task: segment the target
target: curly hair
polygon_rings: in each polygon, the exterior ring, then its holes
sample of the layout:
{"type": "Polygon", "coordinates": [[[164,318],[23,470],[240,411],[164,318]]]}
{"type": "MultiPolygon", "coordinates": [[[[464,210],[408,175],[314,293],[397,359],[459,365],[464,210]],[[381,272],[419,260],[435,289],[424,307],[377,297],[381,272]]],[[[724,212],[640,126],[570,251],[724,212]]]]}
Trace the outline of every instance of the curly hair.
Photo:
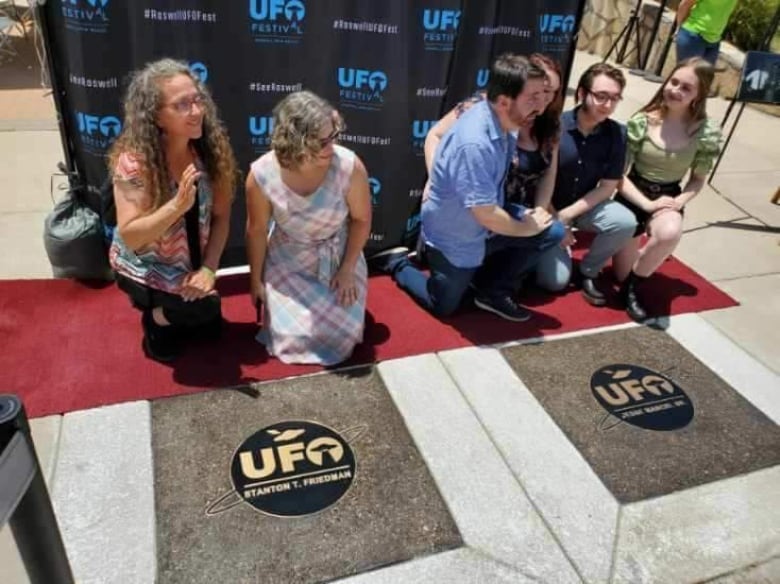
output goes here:
{"type": "Polygon", "coordinates": [[[313,93],[305,90],[289,94],[276,105],[273,111],[273,128],[271,140],[271,147],[275,154],[280,165],[287,169],[294,169],[300,166],[306,159],[317,155],[323,148],[320,136],[321,131],[327,127],[328,122],[333,122],[335,132],[342,132],[345,128],[343,120],[330,103],[313,93]]]}
{"type": "Polygon", "coordinates": [[[216,107],[210,93],[184,62],[166,58],[148,64],[131,74],[124,102],[124,121],[122,131],[110,149],[108,156],[111,171],[115,170],[120,154],[130,153],[142,159],[141,181],[152,200],[151,210],[156,210],[170,198],[171,194],[167,186],[171,183],[162,140],[162,133],[157,123],[157,118],[162,102],[162,82],[179,75],[184,75],[190,78],[203,98],[200,104],[203,110],[203,129],[201,137],[191,142],[197,154],[202,161],[216,191],[232,198],[237,178],[237,163],[224,126],[218,116],[216,107]]]}
{"type": "Polygon", "coordinates": [[[553,99],[544,111],[535,118],[531,130],[531,135],[537,142],[542,150],[549,152],[559,140],[560,120],[564,102],[563,93],[563,77],[560,66],[557,61],[539,53],[534,53],[529,58],[530,62],[547,72],[552,71],[559,77],[559,87],[553,99]]]}

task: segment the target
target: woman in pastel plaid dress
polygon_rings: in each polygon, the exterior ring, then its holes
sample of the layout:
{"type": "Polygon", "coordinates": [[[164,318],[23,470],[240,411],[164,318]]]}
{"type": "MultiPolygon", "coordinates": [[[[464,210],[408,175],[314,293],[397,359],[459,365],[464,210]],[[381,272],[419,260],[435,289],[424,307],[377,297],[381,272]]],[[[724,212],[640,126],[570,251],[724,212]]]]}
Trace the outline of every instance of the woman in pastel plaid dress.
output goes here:
{"type": "Polygon", "coordinates": [[[271,151],[252,163],[246,186],[248,219],[247,240],[252,302],[264,306],[263,323],[257,338],[272,355],[287,363],[336,364],[350,357],[356,344],[362,341],[367,287],[367,270],[362,251],[370,233],[371,209],[367,170],[353,152],[334,143],[344,126],[340,116],[328,103],[309,91],[292,93],[275,107],[271,151]],[[268,236],[268,226],[272,219],[273,223],[268,236]]]}

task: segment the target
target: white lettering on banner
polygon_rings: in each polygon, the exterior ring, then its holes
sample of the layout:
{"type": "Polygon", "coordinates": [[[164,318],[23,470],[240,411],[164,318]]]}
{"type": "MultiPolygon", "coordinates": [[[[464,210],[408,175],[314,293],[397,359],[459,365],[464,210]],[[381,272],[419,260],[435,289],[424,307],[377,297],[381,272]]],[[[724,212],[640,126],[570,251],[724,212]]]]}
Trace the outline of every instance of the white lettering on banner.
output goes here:
{"type": "Polygon", "coordinates": [[[168,22],[196,22],[217,23],[217,14],[214,12],[205,12],[198,10],[180,10],[166,11],[148,8],[144,10],[144,18],[150,20],[168,22]]]}
{"type": "Polygon", "coordinates": [[[571,35],[563,34],[542,34],[540,37],[541,42],[545,45],[564,45],[571,41],[571,35]]]}
{"type": "Polygon", "coordinates": [[[749,82],[750,88],[751,90],[756,91],[762,90],[766,85],[767,81],[769,77],[769,73],[766,71],[758,69],[752,70],[752,72],[745,76],[745,80],[749,82]]]}
{"type": "Polygon", "coordinates": [[[508,35],[531,39],[532,34],[530,29],[522,29],[518,27],[506,26],[500,26],[490,27],[484,26],[479,28],[479,34],[487,36],[502,35],[508,35]]]}
{"type": "Polygon", "coordinates": [[[447,88],[433,88],[421,87],[423,88],[418,88],[416,93],[417,97],[426,97],[437,98],[445,96],[447,92],[447,88]]]}
{"type": "Polygon", "coordinates": [[[288,93],[300,91],[303,89],[302,83],[292,84],[287,84],[272,82],[253,82],[249,84],[249,91],[267,93],[288,93]]]}
{"type": "Polygon", "coordinates": [[[71,84],[94,89],[109,89],[118,88],[118,79],[115,77],[104,79],[87,78],[87,77],[70,74],[69,76],[69,80],[71,84]]]}
{"type": "Polygon", "coordinates": [[[389,146],[391,143],[391,138],[389,137],[346,134],[342,133],[339,137],[340,142],[365,145],[384,146],[389,146]]]}
{"type": "Polygon", "coordinates": [[[383,23],[363,21],[352,21],[339,19],[335,19],[333,26],[334,29],[360,32],[366,32],[382,34],[399,34],[399,26],[383,23]]]}

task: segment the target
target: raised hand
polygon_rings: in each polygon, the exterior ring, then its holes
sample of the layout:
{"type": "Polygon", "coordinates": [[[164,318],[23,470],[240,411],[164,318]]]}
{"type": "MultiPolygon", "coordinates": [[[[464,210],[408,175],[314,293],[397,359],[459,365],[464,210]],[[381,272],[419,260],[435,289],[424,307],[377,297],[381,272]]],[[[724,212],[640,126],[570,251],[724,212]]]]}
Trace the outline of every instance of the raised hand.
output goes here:
{"type": "Polygon", "coordinates": [[[190,164],[184,171],[179,181],[178,191],[172,200],[176,210],[183,214],[191,208],[195,200],[195,196],[197,189],[197,181],[200,177],[200,173],[194,164],[190,164]]]}

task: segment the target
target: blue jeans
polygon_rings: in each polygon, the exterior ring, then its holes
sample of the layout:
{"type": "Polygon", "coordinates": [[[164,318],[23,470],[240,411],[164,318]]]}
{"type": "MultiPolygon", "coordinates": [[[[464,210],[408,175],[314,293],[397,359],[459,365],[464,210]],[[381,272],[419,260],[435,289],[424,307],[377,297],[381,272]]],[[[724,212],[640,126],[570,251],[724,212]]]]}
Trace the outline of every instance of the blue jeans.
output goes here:
{"type": "Polygon", "coordinates": [[[697,56],[701,57],[713,65],[716,64],[719,53],[720,41],[713,43],[708,42],[699,35],[689,31],[684,28],[680,28],[677,33],[676,48],[678,63],[686,59],[697,56]]]}
{"type": "MultiPolygon", "coordinates": [[[[609,199],[600,203],[590,210],[576,218],[573,223],[578,229],[596,234],[589,250],[580,263],[580,272],[586,277],[595,278],[607,261],[628,243],[633,237],[638,222],[632,212],[617,201],[609,199]]],[[[558,246],[549,250],[538,261],[536,272],[536,283],[540,287],[553,292],[563,290],[568,284],[571,277],[572,267],[571,258],[567,250],[558,246]]]]}
{"type": "Polygon", "coordinates": [[[565,227],[556,220],[549,228],[533,237],[512,237],[496,235],[487,240],[485,259],[481,267],[463,268],[452,265],[444,254],[430,246],[426,246],[426,258],[430,268],[430,277],[423,273],[408,260],[402,260],[394,270],[393,277],[399,287],[408,293],[423,307],[437,316],[448,316],[457,310],[472,281],[479,294],[489,297],[499,297],[513,294],[522,275],[533,269],[538,261],[547,250],[560,244],[565,234],[565,227]]]}

